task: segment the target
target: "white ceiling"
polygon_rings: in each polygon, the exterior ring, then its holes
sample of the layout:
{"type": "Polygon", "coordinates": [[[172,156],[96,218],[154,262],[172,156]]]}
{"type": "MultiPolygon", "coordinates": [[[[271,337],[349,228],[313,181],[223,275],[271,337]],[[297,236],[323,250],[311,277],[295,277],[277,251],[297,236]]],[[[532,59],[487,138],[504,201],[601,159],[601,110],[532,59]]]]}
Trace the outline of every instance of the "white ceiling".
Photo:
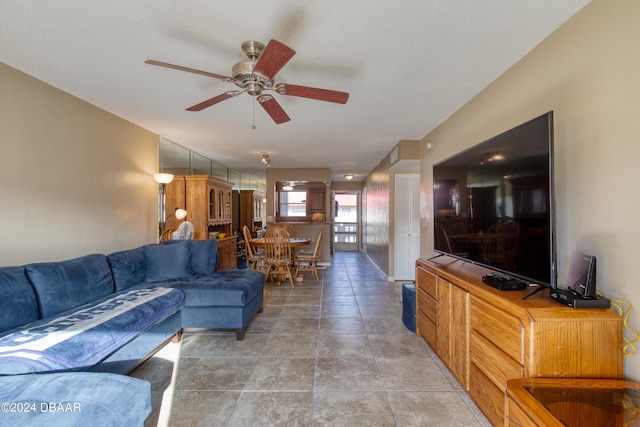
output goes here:
{"type": "Polygon", "coordinates": [[[269,153],[272,167],[330,167],[335,181],[350,172],[359,181],[381,161],[401,139],[421,139],[523,56],[587,3],[589,0],[328,0],[318,1],[140,0],[1,0],[0,5],[0,61],[223,164],[241,170],[262,168],[261,153],[269,153]],[[277,126],[250,95],[244,94],[198,112],[187,112],[185,108],[236,87],[232,84],[204,76],[147,65],[144,60],[153,59],[229,76],[234,63],[247,59],[239,47],[244,40],[256,40],[266,44],[273,37],[298,52],[274,78],[279,82],[350,92],[349,101],[344,105],[279,95],[274,96],[292,120],[277,126]]]}

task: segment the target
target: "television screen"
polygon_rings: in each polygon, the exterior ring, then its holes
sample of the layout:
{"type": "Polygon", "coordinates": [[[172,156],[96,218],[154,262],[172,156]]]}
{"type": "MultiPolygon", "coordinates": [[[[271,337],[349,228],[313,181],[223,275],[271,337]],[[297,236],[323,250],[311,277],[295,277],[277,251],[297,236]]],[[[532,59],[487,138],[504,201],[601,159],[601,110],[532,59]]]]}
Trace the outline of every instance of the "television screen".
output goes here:
{"type": "Polygon", "coordinates": [[[475,263],[529,282],[549,287],[555,287],[554,203],[553,190],[553,112],[548,112],[441,162],[433,166],[434,189],[433,193],[434,215],[434,248],[438,253],[451,255],[475,263]]]}

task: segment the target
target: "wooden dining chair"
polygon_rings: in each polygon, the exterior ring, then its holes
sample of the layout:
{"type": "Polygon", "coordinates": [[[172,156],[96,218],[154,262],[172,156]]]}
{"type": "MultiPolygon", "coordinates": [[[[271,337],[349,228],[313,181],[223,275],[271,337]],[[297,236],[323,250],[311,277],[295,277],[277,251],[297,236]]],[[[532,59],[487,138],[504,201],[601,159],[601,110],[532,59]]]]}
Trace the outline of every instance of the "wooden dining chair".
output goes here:
{"type": "Polygon", "coordinates": [[[281,224],[278,226],[284,229],[289,233],[289,237],[292,238],[296,237],[296,231],[294,227],[292,225],[288,224],[281,224]]]}
{"type": "Polygon", "coordinates": [[[451,245],[450,240],[446,231],[442,225],[435,223],[434,232],[434,245],[435,249],[443,251],[450,253],[453,253],[451,245]]]}
{"type": "Polygon", "coordinates": [[[265,272],[267,268],[265,262],[265,258],[264,253],[255,253],[251,244],[251,235],[248,227],[244,225],[243,229],[244,241],[247,260],[249,263],[249,269],[254,270],[265,272]]]}
{"type": "Polygon", "coordinates": [[[293,262],[289,233],[284,229],[280,227],[274,227],[268,229],[265,234],[265,262],[267,266],[265,276],[265,280],[270,275],[273,282],[273,276],[277,276],[278,286],[280,283],[280,276],[283,275],[289,278],[292,287],[294,287],[294,281],[291,269],[293,262]]]}
{"type": "Polygon", "coordinates": [[[301,252],[296,256],[296,268],[295,275],[297,278],[299,271],[311,271],[315,274],[316,282],[320,281],[317,269],[317,263],[321,261],[321,245],[323,233],[323,228],[320,228],[317,239],[315,245],[313,253],[309,253],[301,252]]]}

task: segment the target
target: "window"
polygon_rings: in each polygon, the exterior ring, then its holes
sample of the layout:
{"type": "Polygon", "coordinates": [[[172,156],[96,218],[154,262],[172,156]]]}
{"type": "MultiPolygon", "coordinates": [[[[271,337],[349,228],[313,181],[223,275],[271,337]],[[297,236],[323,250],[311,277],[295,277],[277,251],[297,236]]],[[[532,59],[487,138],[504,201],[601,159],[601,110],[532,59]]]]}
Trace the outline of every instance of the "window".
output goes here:
{"type": "Polygon", "coordinates": [[[335,201],[336,205],[335,222],[357,222],[357,195],[349,194],[335,194],[335,201]]]}
{"type": "Polygon", "coordinates": [[[292,217],[306,217],[306,201],[307,195],[306,191],[288,191],[290,192],[278,191],[279,199],[279,212],[281,218],[292,217]]]}

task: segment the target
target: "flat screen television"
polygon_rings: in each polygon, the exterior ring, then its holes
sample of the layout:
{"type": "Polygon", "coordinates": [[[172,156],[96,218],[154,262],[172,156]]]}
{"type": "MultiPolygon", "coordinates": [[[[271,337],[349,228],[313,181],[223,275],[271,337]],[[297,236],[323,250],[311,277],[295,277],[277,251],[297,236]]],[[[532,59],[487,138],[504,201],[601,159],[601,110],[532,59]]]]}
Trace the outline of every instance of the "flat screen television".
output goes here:
{"type": "Polygon", "coordinates": [[[551,111],[470,148],[433,166],[434,248],[437,253],[449,255],[486,267],[532,284],[556,288],[556,257],[554,225],[553,136],[553,112],[551,111]]]}

